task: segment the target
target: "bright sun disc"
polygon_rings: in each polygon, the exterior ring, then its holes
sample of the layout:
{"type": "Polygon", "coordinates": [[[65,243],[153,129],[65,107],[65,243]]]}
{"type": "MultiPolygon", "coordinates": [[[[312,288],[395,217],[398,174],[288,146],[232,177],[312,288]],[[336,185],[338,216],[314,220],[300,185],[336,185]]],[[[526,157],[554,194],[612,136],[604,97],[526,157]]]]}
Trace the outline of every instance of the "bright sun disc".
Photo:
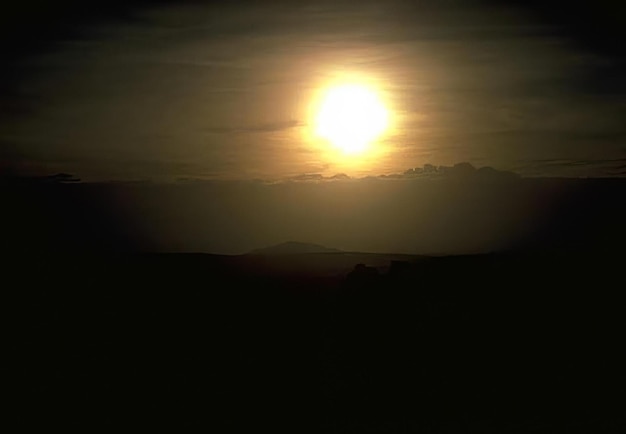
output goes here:
{"type": "Polygon", "coordinates": [[[329,89],[323,98],[316,119],[316,134],[320,137],[327,140],[346,153],[357,153],[362,151],[388,127],[388,114],[385,107],[374,92],[367,88],[359,85],[343,85],[329,89]]]}

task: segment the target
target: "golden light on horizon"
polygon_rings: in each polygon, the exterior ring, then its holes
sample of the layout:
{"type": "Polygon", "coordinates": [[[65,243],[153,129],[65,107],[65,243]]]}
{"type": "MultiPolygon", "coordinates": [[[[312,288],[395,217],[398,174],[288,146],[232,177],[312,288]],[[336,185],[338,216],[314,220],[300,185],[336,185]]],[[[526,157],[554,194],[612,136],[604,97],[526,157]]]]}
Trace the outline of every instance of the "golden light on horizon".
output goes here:
{"type": "Polygon", "coordinates": [[[353,155],[362,153],[368,149],[369,145],[383,134],[389,125],[389,112],[373,88],[361,84],[349,83],[331,86],[323,92],[313,120],[315,136],[326,141],[346,155],[353,155]]]}

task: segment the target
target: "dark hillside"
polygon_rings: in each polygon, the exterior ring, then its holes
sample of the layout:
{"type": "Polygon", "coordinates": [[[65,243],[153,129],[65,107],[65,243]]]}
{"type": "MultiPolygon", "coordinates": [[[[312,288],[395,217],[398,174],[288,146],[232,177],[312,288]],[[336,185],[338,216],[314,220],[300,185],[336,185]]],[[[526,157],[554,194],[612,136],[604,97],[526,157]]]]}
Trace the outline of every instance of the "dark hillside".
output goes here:
{"type": "Polygon", "coordinates": [[[338,276],[286,273],[254,264],[255,257],[206,255],[55,256],[13,261],[8,273],[17,279],[5,287],[11,313],[10,330],[15,340],[10,352],[18,360],[20,401],[24,411],[41,413],[43,421],[88,429],[123,426],[215,429],[224,432],[242,432],[261,427],[284,432],[587,432],[618,432],[624,428],[625,354],[621,343],[626,324],[619,257],[593,253],[524,253],[397,260],[383,271],[364,265],[338,276]]]}

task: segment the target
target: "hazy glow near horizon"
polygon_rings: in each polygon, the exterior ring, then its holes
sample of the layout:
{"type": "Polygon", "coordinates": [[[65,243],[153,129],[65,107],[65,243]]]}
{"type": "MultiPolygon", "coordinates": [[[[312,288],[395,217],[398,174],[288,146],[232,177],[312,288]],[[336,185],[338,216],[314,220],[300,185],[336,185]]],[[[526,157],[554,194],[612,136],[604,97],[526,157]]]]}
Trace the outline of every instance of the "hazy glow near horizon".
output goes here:
{"type": "Polygon", "coordinates": [[[326,140],[346,154],[357,154],[366,151],[369,144],[379,137],[387,128],[389,123],[389,112],[374,90],[362,85],[352,84],[346,84],[331,87],[327,90],[322,98],[315,120],[315,134],[319,137],[326,140]]]}

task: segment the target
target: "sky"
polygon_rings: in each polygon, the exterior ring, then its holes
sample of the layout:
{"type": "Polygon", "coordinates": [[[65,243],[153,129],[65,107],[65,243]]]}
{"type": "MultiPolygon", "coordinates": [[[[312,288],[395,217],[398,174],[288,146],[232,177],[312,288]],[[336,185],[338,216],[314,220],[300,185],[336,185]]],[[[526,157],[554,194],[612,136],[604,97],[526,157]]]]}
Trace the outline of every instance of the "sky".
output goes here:
{"type": "Polygon", "coordinates": [[[399,173],[427,164],[448,165],[466,161],[477,167],[489,166],[527,176],[597,177],[622,176],[626,173],[626,55],[618,40],[625,34],[619,18],[625,7],[613,2],[599,1],[590,6],[572,2],[426,1],[320,1],[224,2],[95,2],[88,7],[70,0],[52,6],[30,0],[14,5],[3,20],[5,66],[0,76],[0,170],[17,175],[71,173],[86,181],[182,180],[274,180],[306,174],[364,176],[399,173]],[[391,126],[363,155],[346,156],[333,151],[329,144],[311,137],[311,105],[320,92],[338,79],[366,81],[378,94],[390,112],[391,126]]]}

